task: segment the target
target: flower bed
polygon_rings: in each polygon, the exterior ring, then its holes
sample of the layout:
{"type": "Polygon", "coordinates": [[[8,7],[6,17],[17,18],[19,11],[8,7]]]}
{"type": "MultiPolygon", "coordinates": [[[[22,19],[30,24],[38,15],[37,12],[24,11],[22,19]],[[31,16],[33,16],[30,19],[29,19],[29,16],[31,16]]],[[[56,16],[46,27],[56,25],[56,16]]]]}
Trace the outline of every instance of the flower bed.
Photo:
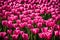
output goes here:
{"type": "Polygon", "coordinates": [[[0,40],[60,40],[60,0],[0,0],[0,40]]]}

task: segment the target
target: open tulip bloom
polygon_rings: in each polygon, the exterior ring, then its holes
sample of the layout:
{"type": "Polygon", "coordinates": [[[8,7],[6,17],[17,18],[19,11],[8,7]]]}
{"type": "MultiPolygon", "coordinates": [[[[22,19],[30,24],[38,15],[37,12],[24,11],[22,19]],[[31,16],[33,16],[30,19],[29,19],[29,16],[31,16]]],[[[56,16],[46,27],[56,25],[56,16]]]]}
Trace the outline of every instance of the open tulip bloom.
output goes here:
{"type": "Polygon", "coordinates": [[[0,0],[0,40],[60,40],[60,0],[0,0]]]}

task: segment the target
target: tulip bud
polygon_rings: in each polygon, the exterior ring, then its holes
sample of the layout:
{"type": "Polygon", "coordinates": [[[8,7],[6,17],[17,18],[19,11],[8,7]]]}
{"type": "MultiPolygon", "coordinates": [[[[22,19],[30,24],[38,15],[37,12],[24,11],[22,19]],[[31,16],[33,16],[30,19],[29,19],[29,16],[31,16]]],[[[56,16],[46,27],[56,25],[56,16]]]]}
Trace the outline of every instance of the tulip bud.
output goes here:
{"type": "Polygon", "coordinates": [[[44,27],[43,29],[42,27],[42,32],[48,32],[48,27],[44,27]]]}
{"type": "Polygon", "coordinates": [[[18,39],[18,35],[13,34],[12,37],[13,40],[17,40],[18,39]]]}
{"type": "Polygon", "coordinates": [[[24,34],[24,31],[20,31],[20,35],[24,34]]]}
{"type": "Polygon", "coordinates": [[[6,36],[6,32],[0,32],[0,36],[4,38],[6,36]]]}
{"type": "Polygon", "coordinates": [[[31,29],[31,31],[34,35],[35,34],[39,33],[39,29],[38,28],[35,28],[31,29]]]}
{"type": "Polygon", "coordinates": [[[58,36],[59,34],[59,32],[58,31],[54,31],[55,36],[58,36]]]}
{"type": "Polygon", "coordinates": [[[37,23],[37,27],[40,28],[42,27],[42,23],[37,23]]]}
{"type": "Polygon", "coordinates": [[[20,30],[14,30],[13,33],[17,35],[21,34],[20,33],[20,30]]]}
{"type": "Polygon", "coordinates": [[[8,28],[12,28],[13,27],[12,22],[13,21],[8,21],[8,25],[7,23],[8,28]]]}
{"type": "Polygon", "coordinates": [[[25,24],[24,23],[20,23],[19,26],[20,28],[24,28],[25,26],[25,24]]]}
{"type": "Polygon", "coordinates": [[[33,25],[29,24],[27,24],[27,28],[31,29],[34,28],[33,25]]]}
{"type": "Polygon", "coordinates": [[[7,20],[3,20],[2,23],[2,25],[6,26],[7,24],[7,20]]]}
{"type": "Polygon", "coordinates": [[[9,34],[12,34],[12,30],[7,30],[8,35],[9,34]]]}
{"type": "Polygon", "coordinates": [[[29,38],[28,39],[28,34],[25,33],[23,34],[22,35],[23,40],[28,40],[29,38]]]}
{"type": "Polygon", "coordinates": [[[17,19],[19,20],[16,20],[16,23],[19,24],[21,23],[21,20],[17,19]]]}
{"type": "Polygon", "coordinates": [[[8,40],[8,36],[7,36],[3,38],[5,39],[3,40],[8,40]]]}
{"type": "Polygon", "coordinates": [[[39,34],[39,38],[45,38],[45,36],[46,38],[45,33],[39,33],[38,36],[39,34]]]}
{"type": "Polygon", "coordinates": [[[46,36],[47,39],[51,39],[52,35],[53,34],[48,32],[47,31],[46,36]]]}

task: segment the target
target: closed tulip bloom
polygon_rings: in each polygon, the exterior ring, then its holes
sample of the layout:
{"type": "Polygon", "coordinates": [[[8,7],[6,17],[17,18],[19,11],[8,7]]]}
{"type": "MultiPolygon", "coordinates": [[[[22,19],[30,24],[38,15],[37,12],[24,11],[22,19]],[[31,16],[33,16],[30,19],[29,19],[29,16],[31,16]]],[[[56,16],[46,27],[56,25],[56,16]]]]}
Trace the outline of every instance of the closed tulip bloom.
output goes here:
{"type": "Polygon", "coordinates": [[[28,11],[23,11],[24,16],[25,15],[28,15],[29,14],[28,11]]]}
{"type": "Polygon", "coordinates": [[[23,15],[19,15],[20,20],[21,19],[26,17],[26,16],[22,14],[23,15]]]}
{"type": "Polygon", "coordinates": [[[14,17],[8,17],[8,20],[13,21],[14,19],[14,17]]]}
{"type": "Polygon", "coordinates": [[[25,24],[24,23],[20,23],[19,26],[20,28],[24,28],[25,26],[25,24]]]}
{"type": "Polygon", "coordinates": [[[57,29],[60,30],[60,25],[57,25],[57,29]]]}
{"type": "Polygon", "coordinates": [[[3,38],[5,39],[3,40],[8,40],[8,36],[7,36],[3,38]]]}
{"type": "Polygon", "coordinates": [[[23,34],[22,35],[23,40],[28,40],[29,38],[28,39],[28,34],[25,33],[23,34]]]}
{"type": "Polygon", "coordinates": [[[37,27],[40,28],[42,27],[42,23],[37,23],[37,27]]]}
{"type": "Polygon", "coordinates": [[[40,33],[39,32],[39,28],[34,28],[30,30],[32,31],[31,32],[34,34],[40,33]]]}
{"type": "Polygon", "coordinates": [[[3,20],[2,23],[2,25],[6,26],[7,24],[7,20],[3,20]]]}
{"type": "Polygon", "coordinates": [[[13,33],[17,35],[21,34],[20,33],[20,30],[14,30],[13,33]]]}
{"type": "Polygon", "coordinates": [[[3,38],[6,36],[6,32],[0,32],[0,36],[3,38]]]}
{"type": "Polygon", "coordinates": [[[50,11],[53,12],[54,10],[54,8],[51,8],[50,11]]]}
{"type": "Polygon", "coordinates": [[[52,33],[47,32],[46,34],[46,38],[50,40],[52,36],[52,33]]]}
{"type": "Polygon", "coordinates": [[[17,19],[19,20],[16,20],[16,23],[19,24],[21,23],[21,20],[17,19]]]}
{"type": "Polygon", "coordinates": [[[20,35],[24,34],[24,31],[20,31],[20,35]]]}
{"type": "Polygon", "coordinates": [[[48,27],[43,27],[45,28],[41,28],[42,32],[48,32],[48,27]]]}
{"type": "Polygon", "coordinates": [[[34,21],[33,19],[34,23],[38,23],[38,19],[34,19],[34,21]]]}
{"type": "Polygon", "coordinates": [[[27,24],[27,28],[31,29],[34,28],[32,24],[27,24]]]}
{"type": "Polygon", "coordinates": [[[27,18],[23,18],[22,21],[23,22],[27,22],[29,20],[27,18]]]}
{"type": "Polygon", "coordinates": [[[28,20],[28,24],[33,24],[35,22],[32,20],[28,20]]]}
{"type": "Polygon", "coordinates": [[[47,7],[45,6],[44,8],[43,6],[43,10],[47,11],[47,7]]]}
{"type": "Polygon", "coordinates": [[[7,23],[8,28],[12,28],[13,27],[12,22],[13,21],[8,21],[8,25],[7,23]]]}
{"type": "Polygon", "coordinates": [[[15,16],[13,17],[15,21],[16,20],[18,19],[18,16],[15,16]]]}
{"type": "Polygon", "coordinates": [[[12,35],[10,36],[12,36],[12,40],[17,40],[18,39],[18,35],[14,34],[12,35]]]}
{"type": "Polygon", "coordinates": [[[11,12],[5,12],[6,17],[7,16],[11,14],[11,12]]]}
{"type": "Polygon", "coordinates": [[[42,17],[40,16],[35,16],[35,19],[42,19],[42,17]]]}
{"type": "Polygon", "coordinates": [[[24,11],[24,7],[20,7],[20,9],[19,7],[20,11],[24,11]]]}
{"type": "Polygon", "coordinates": [[[35,17],[35,13],[31,13],[33,14],[30,14],[30,18],[34,18],[35,17]]]}
{"type": "Polygon", "coordinates": [[[40,13],[40,9],[35,9],[36,14],[37,13],[40,13]]]}
{"type": "Polygon", "coordinates": [[[12,34],[12,30],[7,30],[8,35],[9,34],[12,34]]]}
{"type": "Polygon", "coordinates": [[[39,38],[45,38],[46,37],[44,32],[42,33],[37,34],[39,35],[39,38]]]}
{"type": "Polygon", "coordinates": [[[55,36],[58,36],[59,35],[59,31],[54,31],[55,36]]]}
{"type": "Polygon", "coordinates": [[[44,10],[40,10],[40,14],[44,14],[44,10]]]}
{"type": "Polygon", "coordinates": [[[54,27],[55,26],[55,22],[47,22],[46,25],[52,27],[54,27]]]}
{"type": "Polygon", "coordinates": [[[13,25],[13,28],[16,28],[18,24],[16,23],[11,25],[13,25]]]}
{"type": "Polygon", "coordinates": [[[20,30],[20,28],[18,27],[16,27],[16,30],[20,30]]]}

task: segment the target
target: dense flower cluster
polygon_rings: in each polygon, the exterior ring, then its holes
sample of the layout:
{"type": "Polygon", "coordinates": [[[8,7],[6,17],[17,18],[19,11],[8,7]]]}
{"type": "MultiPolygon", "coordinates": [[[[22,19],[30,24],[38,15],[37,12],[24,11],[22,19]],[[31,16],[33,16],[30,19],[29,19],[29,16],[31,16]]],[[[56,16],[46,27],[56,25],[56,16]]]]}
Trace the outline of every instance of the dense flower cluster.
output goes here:
{"type": "Polygon", "coordinates": [[[41,39],[42,40],[44,39],[49,40],[53,40],[51,39],[56,40],[54,39],[60,40],[60,0],[0,0],[0,39],[3,40],[40,40],[41,39]]]}

